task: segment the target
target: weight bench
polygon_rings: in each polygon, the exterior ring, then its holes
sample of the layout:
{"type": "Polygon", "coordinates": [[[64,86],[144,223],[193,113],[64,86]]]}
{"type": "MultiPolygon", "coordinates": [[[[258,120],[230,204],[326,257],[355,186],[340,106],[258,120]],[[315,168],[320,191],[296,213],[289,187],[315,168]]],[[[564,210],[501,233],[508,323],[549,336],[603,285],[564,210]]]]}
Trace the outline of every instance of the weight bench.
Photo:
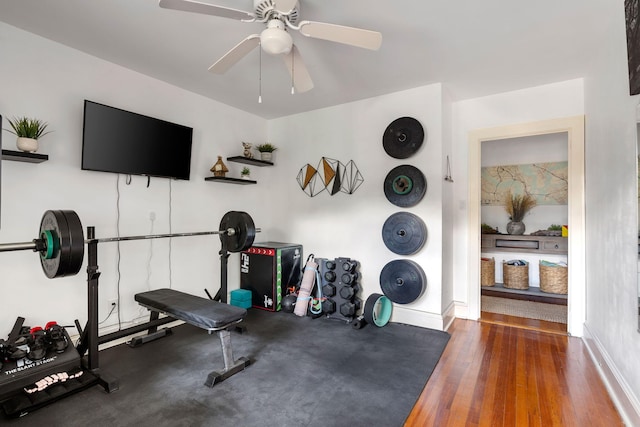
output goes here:
{"type": "MultiPolygon", "coordinates": [[[[210,372],[204,385],[211,387],[242,370],[251,363],[248,358],[241,357],[237,360],[233,359],[230,333],[229,329],[243,320],[247,313],[245,309],[198,296],[188,294],[168,288],[164,288],[136,294],[135,299],[138,303],[151,311],[151,319],[157,319],[160,312],[169,316],[206,330],[210,334],[217,332],[221,342],[224,364],[224,370],[220,372],[210,372]]],[[[144,336],[141,343],[151,340],[144,336]]]]}

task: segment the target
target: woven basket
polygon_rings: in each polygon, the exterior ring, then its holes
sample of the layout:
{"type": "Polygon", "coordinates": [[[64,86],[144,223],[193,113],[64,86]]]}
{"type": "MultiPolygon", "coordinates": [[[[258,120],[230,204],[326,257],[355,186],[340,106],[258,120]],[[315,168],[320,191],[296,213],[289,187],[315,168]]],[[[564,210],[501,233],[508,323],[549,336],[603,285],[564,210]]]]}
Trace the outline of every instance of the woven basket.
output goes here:
{"type": "Polygon", "coordinates": [[[486,286],[491,287],[495,285],[495,262],[494,258],[486,259],[481,257],[481,286],[486,286]]]}
{"type": "Polygon", "coordinates": [[[529,288],[529,265],[527,262],[525,266],[510,265],[503,261],[502,265],[503,269],[503,280],[505,288],[515,289],[519,289],[524,290],[529,288]]]}
{"type": "Polygon", "coordinates": [[[568,294],[568,268],[563,266],[545,266],[540,263],[539,266],[540,286],[540,290],[547,293],[564,294],[568,294]]]}

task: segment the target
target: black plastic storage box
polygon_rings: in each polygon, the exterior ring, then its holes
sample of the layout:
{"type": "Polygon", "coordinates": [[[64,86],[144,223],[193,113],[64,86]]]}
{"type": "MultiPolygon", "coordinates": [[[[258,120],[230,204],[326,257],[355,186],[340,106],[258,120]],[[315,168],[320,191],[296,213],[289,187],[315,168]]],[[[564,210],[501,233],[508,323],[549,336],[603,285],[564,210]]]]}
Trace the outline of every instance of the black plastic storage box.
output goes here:
{"type": "Polygon", "coordinates": [[[280,311],[282,298],[287,294],[287,288],[299,285],[301,277],[303,252],[301,244],[274,242],[255,243],[255,244],[247,250],[241,253],[240,270],[240,288],[252,291],[252,307],[258,308],[269,311],[280,311]]]}

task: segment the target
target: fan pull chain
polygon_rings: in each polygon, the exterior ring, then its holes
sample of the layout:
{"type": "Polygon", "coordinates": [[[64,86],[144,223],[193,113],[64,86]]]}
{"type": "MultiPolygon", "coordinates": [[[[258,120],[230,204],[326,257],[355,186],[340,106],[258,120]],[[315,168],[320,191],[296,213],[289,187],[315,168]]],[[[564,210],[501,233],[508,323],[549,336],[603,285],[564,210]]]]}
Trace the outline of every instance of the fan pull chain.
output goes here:
{"type": "Polygon", "coordinates": [[[259,60],[259,90],[258,103],[261,104],[262,102],[262,98],[261,94],[262,88],[262,49],[260,45],[259,60]]]}
{"type": "Polygon", "coordinates": [[[295,73],[294,74],[295,67],[294,69],[295,57],[295,50],[294,52],[295,46],[292,46],[291,69],[291,94],[294,95],[295,93],[294,79],[295,73]]]}

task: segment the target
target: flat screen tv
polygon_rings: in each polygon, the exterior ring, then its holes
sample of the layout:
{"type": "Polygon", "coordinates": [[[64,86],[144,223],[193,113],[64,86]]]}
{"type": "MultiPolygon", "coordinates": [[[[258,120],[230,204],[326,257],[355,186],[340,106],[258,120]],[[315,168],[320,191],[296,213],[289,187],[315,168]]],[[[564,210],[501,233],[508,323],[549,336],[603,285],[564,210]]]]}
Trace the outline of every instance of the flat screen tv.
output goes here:
{"type": "Polygon", "coordinates": [[[100,171],[131,175],[139,175],[189,180],[190,172],[192,137],[192,128],[93,102],[85,99],[84,110],[82,156],[82,170],[100,171]]]}

